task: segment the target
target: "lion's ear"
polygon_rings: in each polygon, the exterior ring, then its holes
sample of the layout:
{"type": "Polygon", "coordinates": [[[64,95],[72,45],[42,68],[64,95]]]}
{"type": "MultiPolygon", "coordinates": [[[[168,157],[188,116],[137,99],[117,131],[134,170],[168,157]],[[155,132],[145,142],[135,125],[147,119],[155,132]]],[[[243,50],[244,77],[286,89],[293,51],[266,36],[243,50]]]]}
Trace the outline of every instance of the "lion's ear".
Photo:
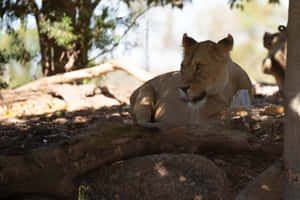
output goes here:
{"type": "Polygon", "coordinates": [[[182,45],[184,48],[189,47],[197,43],[194,39],[190,37],[185,33],[184,33],[182,41],[182,45]]]}
{"type": "Polygon", "coordinates": [[[233,40],[233,36],[232,38],[231,34],[227,34],[229,35],[225,38],[221,40],[217,43],[218,48],[223,52],[226,53],[224,52],[228,52],[232,50],[233,48],[234,41],[233,40]]]}

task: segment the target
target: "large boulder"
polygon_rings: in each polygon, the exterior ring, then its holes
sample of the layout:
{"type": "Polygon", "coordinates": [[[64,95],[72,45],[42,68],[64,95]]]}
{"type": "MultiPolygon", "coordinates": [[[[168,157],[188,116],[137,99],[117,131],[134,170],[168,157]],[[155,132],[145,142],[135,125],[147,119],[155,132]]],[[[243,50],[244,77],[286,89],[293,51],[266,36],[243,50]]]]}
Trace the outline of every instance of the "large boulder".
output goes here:
{"type": "Polygon", "coordinates": [[[129,200],[170,200],[228,200],[233,199],[230,188],[230,185],[223,171],[216,166],[213,162],[204,157],[191,154],[181,154],[177,155],[171,154],[162,154],[158,155],[153,155],[131,159],[126,161],[118,162],[108,166],[100,168],[86,175],[78,181],[79,192],[80,198],[87,200],[118,200],[116,199],[129,200]]]}

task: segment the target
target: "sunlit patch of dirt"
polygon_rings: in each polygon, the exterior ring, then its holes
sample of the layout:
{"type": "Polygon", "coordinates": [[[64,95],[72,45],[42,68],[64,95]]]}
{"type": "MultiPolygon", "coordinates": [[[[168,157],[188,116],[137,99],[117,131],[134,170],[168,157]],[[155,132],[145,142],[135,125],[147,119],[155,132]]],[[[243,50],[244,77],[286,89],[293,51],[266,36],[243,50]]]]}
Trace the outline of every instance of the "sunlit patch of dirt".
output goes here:
{"type": "Polygon", "coordinates": [[[68,142],[73,136],[84,134],[90,125],[97,121],[117,119],[120,120],[129,120],[129,109],[127,105],[121,105],[119,106],[105,107],[96,110],[92,109],[89,109],[71,112],[63,110],[40,115],[33,115],[29,116],[5,118],[0,120],[0,154],[22,154],[36,148],[46,146],[53,144],[68,142]]]}

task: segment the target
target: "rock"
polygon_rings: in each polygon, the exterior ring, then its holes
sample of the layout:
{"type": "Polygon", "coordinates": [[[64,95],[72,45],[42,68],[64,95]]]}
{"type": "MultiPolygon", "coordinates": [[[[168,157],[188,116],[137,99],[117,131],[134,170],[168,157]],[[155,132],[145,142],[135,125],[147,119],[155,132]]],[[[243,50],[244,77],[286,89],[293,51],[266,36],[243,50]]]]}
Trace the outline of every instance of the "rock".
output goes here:
{"type": "Polygon", "coordinates": [[[169,154],[162,154],[158,155],[153,155],[131,159],[126,161],[119,162],[96,170],[90,173],[79,181],[80,195],[83,195],[85,200],[103,199],[108,200],[119,199],[142,200],[166,200],[170,199],[175,200],[190,200],[194,199],[217,200],[231,200],[232,196],[229,183],[223,171],[216,166],[213,162],[204,157],[192,154],[181,154],[177,155],[169,154]]]}
{"type": "Polygon", "coordinates": [[[236,198],[236,200],[282,200],[283,198],[284,178],[283,167],[282,162],[278,161],[265,171],[241,191],[236,198]]]}

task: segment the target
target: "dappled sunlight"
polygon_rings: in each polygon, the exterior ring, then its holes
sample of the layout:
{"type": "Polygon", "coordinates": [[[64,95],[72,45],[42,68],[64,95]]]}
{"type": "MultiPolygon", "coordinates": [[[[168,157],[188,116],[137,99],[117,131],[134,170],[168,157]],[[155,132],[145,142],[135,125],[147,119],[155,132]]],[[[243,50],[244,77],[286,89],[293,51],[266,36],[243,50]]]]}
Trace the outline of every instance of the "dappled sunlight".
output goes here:
{"type": "Polygon", "coordinates": [[[41,98],[42,99],[30,99],[29,101],[25,102],[17,102],[12,104],[6,105],[4,104],[0,105],[0,117],[2,118],[19,117],[33,115],[38,115],[55,112],[62,110],[68,110],[68,108],[65,102],[59,99],[53,99],[49,100],[41,98]]]}
{"type": "Polygon", "coordinates": [[[53,144],[61,144],[70,140],[77,135],[87,134],[86,130],[90,128],[96,122],[101,124],[101,122],[109,120],[117,120],[124,121],[129,119],[129,108],[125,105],[118,106],[104,107],[97,109],[84,109],[75,111],[59,110],[53,112],[41,114],[37,114],[0,118],[0,146],[1,154],[22,154],[38,147],[44,147],[53,144]]]}
{"type": "Polygon", "coordinates": [[[196,195],[193,200],[205,200],[203,196],[201,195],[196,195]]]}
{"type": "MultiPolygon", "coordinates": [[[[121,105],[102,107],[98,109],[88,108],[77,110],[58,110],[54,112],[14,117],[8,117],[0,119],[0,145],[1,155],[23,155],[29,152],[36,152],[40,149],[52,150],[55,152],[55,147],[64,147],[68,148],[74,146],[79,151],[74,155],[76,160],[70,159],[66,163],[75,162],[76,168],[82,165],[77,163],[77,159],[84,159],[82,166],[89,166],[98,159],[103,159],[105,164],[96,169],[92,169],[96,174],[89,176],[84,175],[87,184],[92,188],[88,193],[96,194],[105,192],[117,194],[122,198],[123,194],[127,195],[130,191],[134,195],[143,190],[142,194],[151,197],[157,194],[165,195],[169,193],[172,198],[176,192],[178,199],[182,199],[180,195],[189,195],[190,199],[206,199],[207,191],[212,189],[219,192],[218,188],[224,188],[218,183],[220,176],[216,176],[215,169],[204,164],[213,165],[210,160],[197,165],[199,157],[195,152],[202,152],[192,144],[195,140],[187,135],[187,141],[178,141],[172,144],[162,142],[157,148],[163,152],[169,151],[170,147],[174,148],[175,153],[187,151],[194,154],[183,155],[179,155],[169,162],[163,161],[175,155],[162,156],[162,159],[147,160],[144,156],[131,161],[131,158],[146,154],[138,154],[141,149],[148,153],[157,153],[156,149],[151,147],[157,145],[157,141],[164,141],[164,132],[159,130],[151,131],[137,127],[124,125],[124,121],[131,121],[129,105],[123,104],[121,105]],[[84,152],[92,143],[98,152],[93,157],[91,152],[84,152]],[[125,160],[110,165],[110,158],[121,157],[125,160]],[[86,145],[81,145],[80,140],[86,138],[81,136],[90,136],[86,145]],[[181,147],[182,142],[188,144],[187,148],[181,147]],[[107,145],[111,145],[112,149],[107,149],[107,145]],[[207,174],[206,170],[213,170],[207,174]],[[210,179],[213,181],[204,181],[210,179]],[[142,159],[139,163],[138,159],[142,159]]],[[[233,129],[245,130],[258,137],[266,145],[271,143],[278,144],[282,143],[283,113],[267,113],[265,108],[270,102],[279,107],[278,101],[280,96],[266,96],[262,94],[255,97],[255,102],[253,110],[243,108],[232,111],[229,122],[233,129]]],[[[206,155],[219,168],[224,170],[233,184],[235,193],[243,187],[267,166],[270,162],[266,161],[258,162],[256,157],[254,162],[250,156],[228,154],[224,153],[218,154],[209,151],[206,155]]],[[[183,129],[178,129],[180,135],[190,134],[185,126],[183,129]]],[[[219,135],[218,128],[213,124],[212,131],[218,130],[215,135],[219,135]]],[[[174,136],[170,135],[171,141],[176,140],[176,131],[174,136]]],[[[66,152],[72,154],[72,151],[62,151],[64,157],[66,152]]],[[[227,133],[232,134],[233,130],[227,133]]]]}
{"type": "Polygon", "coordinates": [[[164,165],[164,164],[163,162],[159,162],[155,164],[154,168],[159,175],[163,177],[168,175],[168,171],[164,165]]]}
{"type": "Polygon", "coordinates": [[[164,153],[160,154],[148,155],[136,158],[132,158],[119,162],[114,163],[92,171],[80,178],[78,185],[88,185],[92,189],[85,194],[92,195],[98,194],[98,199],[102,197],[115,197],[116,195],[121,199],[143,199],[148,200],[152,199],[161,200],[166,200],[171,199],[176,200],[189,199],[194,200],[217,199],[232,199],[227,195],[231,195],[226,184],[227,180],[222,171],[217,167],[210,160],[198,155],[188,154],[169,154],[164,153]]]}
{"type": "Polygon", "coordinates": [[[300,118],[300,95],[295,95],[285,108],[284,96],[291,87],[282,90],[286,64],[287,47],[285,30],[293,34],[294,30],[293,23],[289,23],[289,28],[278,28],[281,36],[276,33],[278,25],[287,25],[287,0],[231,0],[227,1],[155,0],[130,1],[126,0],[84,0],[49,1],[33,0],[22,1],[6,0],[0,6],[0,68],[0,199],[65,199],[88,200],[94,199],[137,200],[199,200],[218,199],[231,200],[254,180],[257,188],[265,194],[277,196],[282,193],[286,167],[289,150],[284,133],[293,126],[285,126],[291,110],[300,118]],[[279,161],[268,181],[255,179],[262,173],[276,160],[279,161]],[[284,67],[278,72],[277,62],[284,67]],[[274,34],[263,35],[267,31],[274,34]]]}
{"type": "Polygon", "coordinates": [[[123,103],[112,94],[111,94],[106,87],[100,88],[93,85],[63,85],[57,85],[39,90],[22,91],[14,90],[1,90],[0,114],[0,118],[4,118],[17,117],[33,115],[39,115],[49,113],[51,113],[62,110],[71,111],[78,111],[86,109],[98,109],[104,107],[109,107],[122,104],[123,103]]]}
{"type": "Polygon", "coordinates": [[[262,186],[261,184],[261,189],[265,190],[266,191],[270,192],[273,190],[268,186],[270,185],[263,184],[262,186]]]}
{"type": "Polygon", "coordinates": [[[187,180],[186,177],[181,175],[180,177],[179,175],[179,181],[181,182],[185,182],[187,180]]]}

